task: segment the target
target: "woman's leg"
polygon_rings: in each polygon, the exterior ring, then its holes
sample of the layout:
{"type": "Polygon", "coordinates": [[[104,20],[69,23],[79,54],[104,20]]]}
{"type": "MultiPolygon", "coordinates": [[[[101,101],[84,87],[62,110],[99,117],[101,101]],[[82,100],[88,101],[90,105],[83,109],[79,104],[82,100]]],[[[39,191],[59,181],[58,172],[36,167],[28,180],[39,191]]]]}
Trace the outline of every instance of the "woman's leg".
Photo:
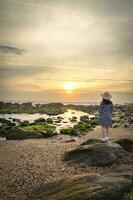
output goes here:
{"type": "Polygon", "coordinates": [[[109,138],[109,126],[106,127],[105,136],[107,138],[109,138]]]}
{"type": "Polygon", "coordinates": [[[106,132],[105,134],[106,129],[105,131],[106,127],[102,126],[102,137],[105,138],[106,136],[106,132]]]}

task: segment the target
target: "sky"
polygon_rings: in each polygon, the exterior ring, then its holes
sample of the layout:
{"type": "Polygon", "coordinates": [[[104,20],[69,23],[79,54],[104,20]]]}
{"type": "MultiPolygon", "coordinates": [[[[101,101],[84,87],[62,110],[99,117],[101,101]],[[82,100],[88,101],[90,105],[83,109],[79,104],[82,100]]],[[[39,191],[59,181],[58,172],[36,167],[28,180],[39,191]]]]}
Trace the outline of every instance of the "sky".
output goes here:
{"type": "Polygon", "coordinates": [[[0,0],[0,100],[4,101],[27,102],[25,101],[42,102],[97,102],[101,99],[100,94],[108,90],[113,96],[113,101],[117,103],[133,102],[133,0],[43,0],[0,0]]]}

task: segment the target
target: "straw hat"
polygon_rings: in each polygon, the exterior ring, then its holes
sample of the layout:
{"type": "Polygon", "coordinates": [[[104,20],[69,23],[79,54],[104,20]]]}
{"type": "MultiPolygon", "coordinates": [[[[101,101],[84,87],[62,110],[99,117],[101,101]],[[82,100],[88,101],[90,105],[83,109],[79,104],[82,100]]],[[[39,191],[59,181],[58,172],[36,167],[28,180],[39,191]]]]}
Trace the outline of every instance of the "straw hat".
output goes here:
{"type": "Polygon", "coordinates": [[[101,97],[107,100],[109,100],[113,97],[112,96],[109,92],[105,92],[101,94],[101,97]]]}

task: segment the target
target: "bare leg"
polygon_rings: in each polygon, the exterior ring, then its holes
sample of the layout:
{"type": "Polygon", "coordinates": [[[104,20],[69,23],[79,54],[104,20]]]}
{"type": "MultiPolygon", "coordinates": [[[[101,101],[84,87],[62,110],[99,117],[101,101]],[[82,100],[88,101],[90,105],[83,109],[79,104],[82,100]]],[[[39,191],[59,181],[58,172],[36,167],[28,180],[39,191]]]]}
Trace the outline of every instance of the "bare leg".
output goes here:
{"type": "Polygon", "coordinates": [[[107,125],[105,133],[106,138],[109,138],[109,127],[107,125]]]}
{"type": "Polygon", "coordinates": [[[102,126],[102,137],[105,138],[106,136],[106,132],[105,134],[106,129],[105,131],[106,127],[102,126]]]}

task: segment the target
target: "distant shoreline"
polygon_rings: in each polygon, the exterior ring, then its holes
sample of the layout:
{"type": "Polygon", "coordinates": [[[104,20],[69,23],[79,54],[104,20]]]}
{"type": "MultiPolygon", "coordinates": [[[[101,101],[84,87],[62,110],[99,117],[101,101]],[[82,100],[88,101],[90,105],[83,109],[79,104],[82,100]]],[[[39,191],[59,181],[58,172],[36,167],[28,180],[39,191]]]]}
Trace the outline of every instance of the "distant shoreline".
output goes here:
{"type": "MultiPolygon", "coordinates": [[[[87,102],[79,102],[81,101],[77,102],[79,101],[71,102],[55,102],[57,101],[53,102],[52,101],[46,102],[37,102],[27,101],[21,102],[23,101],[19,102],[21,101],[0,101],[0,102],[7,103],[12,103],[12,104],[16,103],[21,104],[26,103],[30,103],[28,102],[32,103],[32,105],[40,104],[44,104],[57,103],[62,103],[64,105],[99,105],[99,102],[94,102],[92,101],[93,102],[88,101],[90,102],[85,101],[87,102]]],[[[113,103],[116,105],[120,105],[133,104],[133,102],[126,102],[122,103],[113,103]]]]}

